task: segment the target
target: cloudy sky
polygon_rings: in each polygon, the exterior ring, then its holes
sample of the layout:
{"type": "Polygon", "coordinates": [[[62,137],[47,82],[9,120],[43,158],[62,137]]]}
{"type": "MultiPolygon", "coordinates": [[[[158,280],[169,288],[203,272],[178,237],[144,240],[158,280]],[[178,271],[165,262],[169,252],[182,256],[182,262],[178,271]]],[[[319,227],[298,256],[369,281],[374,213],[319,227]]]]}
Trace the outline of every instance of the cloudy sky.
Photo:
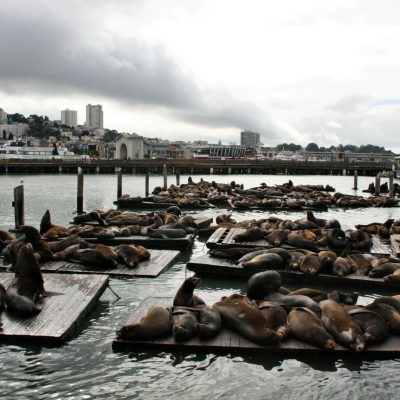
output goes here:
{"type": "Polygon", "coordinates": [[[105,128],[171,139],[191,140],[205,139],[211,142],[238,143],[241,128],[259,131],[265,145],[292,142],[304,145],[312,141],[325,146],[344,144],[374,144],[400,151],[400,2],[393,0],[279,0],[78,0],[15,0],[0,8],[0,107],[11,113],[48,115],[52,119],[60,119],[60,110],[67,108],[78,110],[78,123],[84,123],[86,103],[103,104],[105,128]]]}

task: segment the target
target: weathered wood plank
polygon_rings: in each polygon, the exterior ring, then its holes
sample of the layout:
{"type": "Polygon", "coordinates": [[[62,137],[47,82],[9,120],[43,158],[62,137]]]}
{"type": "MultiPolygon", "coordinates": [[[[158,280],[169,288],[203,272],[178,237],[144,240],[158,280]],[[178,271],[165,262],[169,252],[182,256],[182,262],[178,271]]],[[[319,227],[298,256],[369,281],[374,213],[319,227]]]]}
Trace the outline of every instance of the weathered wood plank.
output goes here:
{"type": "Polygon", "coordinates": [[[379,236],[377,235],[371,235],[372,245],[370,252],[372,254],[388,256],[390,256],[390,250],[389,246],[382,242],[379,236]]]}
{"type": "MultiPolygon", "coordinates": [[[[108,285],[108,277],[103,275],[78,275],[44,274],[44,283],[46,290],[51,294],[44,299],[42,311],[35,316],[29,318],[25,318],[14,316],[7,309],[2,315],[3,329],[0,333],[0,336],[3,341],[13,341],[17,342],[26,341],[30,343],[33,341],[39,341],[45,343],[61,343],[71,337],[87,314],[91,311],[108,285]]],[[[14,273],[0,273],[0,282],[7,286],[14,277],[14,273]]]]}
{"type": "MultiPolygon", "coordinates": [[[[364,288],[392,290],[400,291],[400,284],[397,282],[386,282],[380,278],[372,278],[368,276],[360,276],[353,274],[348,275],[344,277],[339,277],[332,275],[325,274],[313,275],[309,275],[298,271],[278,270],[284,282],[303,283],[307,285],[322,287],[325,285],[339,287],[364,288]]],[[[262,269],[248,268],[244,268],[236,264],[231,260],[215,258],[207,254],[189,261],[186,267],[200,276],[211,276],[221,278],[232,278],[246,280],[254,274],[262,271],[262,269]]]]}
{"type": "Polygon", "coordinates": [[[218,228],[209,238],[207,241],[207,245],[210,244],[218,243],[221,238],[221,236],[228,230],[225,228],[218,228]]]}
{"type": "Polygon", "coordinates": [[[213,222],[213,217],[212,217],[205,215],[201,215],[197,216],[195,215],[193,216],[196,226],[200,229],[207,227],[213,222]]]}
{"type": "MultiPolygon", "coordinates": [[[[261,354],[278,353],[291,355],[300,354],[313,354],[328,355],[340,357],[348,355],[348,356],[361,358],[370,356],[379,357],[394,357],[400,355],[400,338],[393,335],[384,343],[368,347],[364,352],[355,352],[337,344],[334,350],[321,349],[306,343],[291,338],[281,343],[277,346],[264,346],[256,344],[240,336],[234,332],[223,329],[216,338],[208,340],[203,340],[197,337],[183,343],[175,342],[173,336],[153,341],[143,341],[122,340],[115,338],[112,344],[114,350],[162,351],[183,351],[231,353],[245,353],[249,352],[261,354]]],[[[139,322],[148,309],[150,305],[157,304],[170,307],[172,299],[168,298],[155,298],[153,299],[145,299],[137,308],[129,318],[128,322],[131,323],[139,322]]]]}

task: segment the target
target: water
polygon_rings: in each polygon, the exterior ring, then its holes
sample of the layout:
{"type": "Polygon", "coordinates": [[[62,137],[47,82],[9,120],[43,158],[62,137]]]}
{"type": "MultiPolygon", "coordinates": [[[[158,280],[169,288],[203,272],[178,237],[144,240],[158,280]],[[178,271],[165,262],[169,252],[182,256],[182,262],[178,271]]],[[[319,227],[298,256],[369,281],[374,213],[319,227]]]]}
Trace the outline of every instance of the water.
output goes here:
{"type": "MultiPolygon", "coordinates": [[[[0,398],[61,399],[91,399],[95,398],[130,399],[203,399],[241,399],[247,397],[254,399],[360,399],[397,399],[399,360],[367,361],[313,357],[285,358],[278,356],[228,356],[166,353],[118,353],[112,351],[111,346],[115,331],[121,326],[139,303],[148,296],[172,296],[185,277],[192,273],[185,270],[185,262],[206,252],[204,242],[196,241],[193,249],[184,253],[175,265],[155,279],[110,279],[110,286],[122,298],[117,300],[109,290],[105,292],[80,333],[77,337],[61,347],[0,345],[0,398]]],[[[54,223],[67,226],[76,207],[76,175],[31,175],[27,176],[3,175],[0,179],[0,229],[13,227],[12,190],[24,177],[26,223],[38,226],[41,218],[48,207],[54,223]]],[[[257,175],[219,176],[203,176],[207,180],[244,183],[246,188],[265,182],[269,185],[280,184],[291,179],[296,184],[330,184],[340,192],[352,194],[353,178],[338,176],[265,176],[257,175]]],[[[87,175],[84,186],[84,210],[111,208],[116,195],[116,175],[87,175]]],[[[347,211],[331,211],[316,213],[319,218],[338,218],[346,229],[357,223],[366,223],[400,217],[400,209],[367,209],[347,211]]],[[[200,296],[209,301],[226,294],[243,291],[245,284],[241,282],[208,278],[203,280],[198,291],[200,296]]],[[[123,192],[133,195],[144,195],[144,176],[123,175],[123,192]]],[[[261,218],[276,212],[233,212],[235,219],[261,218]]],[[[359,188],[366,188],[373,178],[359,176],[359,188]]],[[[162,177],[151,177],[151,187],[162,184],[162,177]]],[[[285,218],[300,218],[304,213],[285,213],[285,218]]],[[[215,217],[222,210],[201,212],[215,217]]],[[[181,182],[186,182],[187,177],[181,176],[181,182]]]]}

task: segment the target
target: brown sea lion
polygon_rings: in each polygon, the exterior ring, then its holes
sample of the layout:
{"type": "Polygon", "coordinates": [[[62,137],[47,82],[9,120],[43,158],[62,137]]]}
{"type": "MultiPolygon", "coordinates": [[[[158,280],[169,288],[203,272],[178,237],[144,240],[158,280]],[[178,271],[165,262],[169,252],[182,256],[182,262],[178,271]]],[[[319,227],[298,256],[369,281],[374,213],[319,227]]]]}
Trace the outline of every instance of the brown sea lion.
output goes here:
{"type": "Polygon", "coordinates": [[[326,349],[335,349],[335,342],[331,335],[325,329],[321,321],[312,311],[307,308],[294,308],[289,312],[288,318],[289,330],[294,337],[299,340],[326,349]]]}
{"type": "Polygon", "coordinates": [[[321,272],[326,273],[331,273],[333,268],[334,262],[336,260],[337,256],[335,252],[327,250],[328,251],[320,251],[318,254],[319,259],[321,264],[321,272]]]}
{"type": "Polygon", "coordinates": [[[150,259],[151,255],[149,251],[149,250],[144,247],[140,245],[129,245],[135,247],[138,253],[139,259],[139,261],[144,261],[150,259]]]}
{"type": "Polygon", "coordinates": [[[244,262],[240,264],[243,268],[266,269],[282,269],[284,266],[284,262],[282,258],[278,254],[272,253],[265,253],[254,257],[248,261],[244,262]]]}
{"type": "Polygon", "coordinates": [[[359,250],[369,250],[372,245],[372,241],[368,233],[367,233],[360,229],[355,229],[357,230],[350,231],[346,231],[346,235],[350,240],[354,249],[359,250]]]}
{"type": "Polygon", "coordinates": [[[329,292],[327,298],[335,301],[342,304],[349,305],[354,305],[357,303],[358,297],[359,296],[358,292],[343,292],[338,290],[334,290],[336,291],[329,292]]]}
{"type": "Polygon", "coordinates": [[[169,228],[161,229],[154,229],[150,227],[147,230],[147,235],[152,238],[161,238],[165,239],[170,238],[181,238],[186,237],[187,234],[185,230],[180,228],[174,229],[169,228]]]}
{"type": "Polygon", "coordinates": [[[374,303],[380,303],[387,304],[391,306],[396,309],[397,312],[400,312],[400,300],[398,300],[392,297],[386,296],[380,296],[374,300],[374,303]]]}
{"type": "Polygon", "coordinates": [[[197,332],[200,337],[206,339],[214,337],[220,332],[222,323],[220,314],[213,308],[205,305],[201,305],[196,307],[200,311],[198,317],[198,322],[195,326],[197,332]]]}
{"type": "Polygon", "coordinates": [[[221,316],[223,326],[233,330],[240,334],[249,340],[262,345],[275,345],[279,343],[281,338],[277,333],[270,329],[266,320],[262,312],[256,309],[243,300],[238,299],[232,302],[228,301],[221,301],[214,304],[213,307],[221,316]]]}
{"type": "Polygon", "coordinates": [[[220,258],[224,258],[232,260],[237,260],[249,253],[251,253],[255,251],[263,250],[265,249],[260,248],[238,247],[231,247],[233,248],[219,249],[214,249],[210,250],[208,254],[209,254],[213,257],[220,258]]]}
{"type": "Polygon", "coordinates": [[[46,294],[44,287],[44,283],[38,262],[34,254],[32,245],[29,243],[20,248],[15,267],[15,274],[14,278],[8,287],[6,293],[6,303],[9,310],[13,313],[26,316],[36,314],[40,312],[43,306],[42,299],[46,294]]]}
{"type": "Polygon", "coordinates": [[[0,239],[4,241],[11,241],[15,240],[15,236],[8,232],[4,230],[0,229],[0,239]]]}
{"type": "Polygon", "coordinates": [[[198,296],[193,294],[194,290],[202,280],[197,277],[193,276],[185,279],[185,280],[179,288],[174,298],[173,302],[173,306],[194,307],[200,305],[205,305],[205,302],[198,296]]]}
{"type": "Polygon", "coordinates": [[[41,257],[41,261],[45,262],[53,259],[52,251],[48,243],[42,240],[42,238],[39,232],[35,227],[27,225],[20,225],[19,229],[23,232],[26,238],[26,242],[32,244],[33,248],[41,257]]]}
{"type": "Polygon", "coordinates": [[[88,243],[88,242],[76,235],[71,235],[61,240],[50,242],[48,243],[51,250],[53,253],[61,252],[68,247],[73,246],[71,245],[79,244],[81,249],[82,248],[89,248],[94,246],[88,243]]]}
{"type": "Polygon", "coordinates": [[[112,269],[117,267],[117,263],[114,258],[98,250],[92,249],[79,249],[72,252],[69,256],[69,260],[73,262],[80,263],[86,266],[96,269],[112,269]]]}
{"type": "Polygon", "coordinates": [[[158,306],[153,306],[148,311],[146,316],[142,318],[140,322],[123,326],[123,327],[116,332],[118,339],[135,340],[156,340],[170,335],[172,331],[171,311],[167,308],[158,306]]]}
{"type": "Polygon", "coordinates": [[[385,282],[400,282],[400,269],[396,269],[392,274],[388,275],[383,278],[385,282]]]}
{"type": "Polygon", "coordinates": [[[257,301],[257,307],[263,314],[267,322],[269,328],[277,333],[281,341],[288,335],[289,331],[287,320],[287,313],[284,307],[275,304],[268,301],[257,301]]]}
{"type": "Polygon", "coordinates": [[[115,247],[115,252],[117,256],[118,261],[124,264],[129,268],[136,268],[138,265],[140,260],[139,259],[139,253],[135,247],[130,245],[124,244],[115,247]]]}
{"type": "Polygon", "coordinates": [[[58,225],[53,225],[51,221],[50,211],[48,209],[43,216],[41,220],[39,233],[43,235],[46,239],[53,240],[51,239],[56,239],[59,237],[66,236],[67,231],[66,228],[58,225]]]}
{"type": "Polygon", "coordinates": [[[378,343],[384,341],[389,337],[390,333],[390,329],[388,325],[383,317],[377,313],[363,308],[353,309],[347,312],[356,322],[360,327],[362,329],[366,345],[378,343]]]}
{"type": "Polygon", "coordinates": [[[321,318],[322,322],[326,329],[334,338],[338,342],[351,349],[358,351],[364,350],[365,344],[364,337],[360,327],[349,315],[343,306],[333,300],[325,300],[319,303],[322,311],[321,318]]]}
{"type": "Polygon", "coordinates": [[[285,229],[274,229],[271,233],[266,236],[266,240],[271,244],[278,247],[282,245],[287,239],[287,237],[290,232],[289,230],[285,229]]]}
{"type": "Polygon", "coordinates": [[[400,335],[400,315],[398,311],[393,307],[387,304],[374,302],[368,305],[364,308],[375,312],[383,317],[388,324],[391,332],[396,335],[400,335]]]}
{"type": "Polygon", "coordinates": [[[379,265],[378,266],[371,269],[368,275],[371,277],[376,278],[382,278],[388,275],[389,275],[393,274],[396,270],[400,269],[400,263],[387,262],[386,263],[379,265]]]}
{"type": "Polygon", "coordinates": [[[179,342],[188,340],[197,335],[196,326],[198,321],[197,316],[195,312],[185,307],[174,307],[172,314],[172,332],[175,340],[179,342]]]}
{"type": "Polygon", "coordinates": [[[297,295],[284,295],[280,293],[276,292],[272,292],[265,295],[264,299],[277,304],[284,305],[288,308],[300,307],[304,307],[308,308],[312,311],[317,315],[321,315],[321,311],[320,307],[314,300],[307,296],[297,295]]]}
{"type": "Polygon", "coordinates": [[[328,294],[327,292],[316,289],[306,288],[302,288],[290,292],[289,295],[300,295],[309,297],[318,303],[319,302],[328,298],[328,294]]]}
{"type": "Polygon", "coordinates": [[[306,255],[302,260],[300,264],[299,268],[303,273],[312,275],[316,275],[320,272],[321,268],[321,263],[318,254],[309,254],[311,255],[306,255]]]}
{"type": "Polygon", "coordinates": [[[73,245],[72,245],[59,252],[54,253],[53,256],[54,260],[60,261],[61,260],[66,260],[69,256],[72,253],[76,250],[80,248],[80,246],[79,244],[75,244],[73,245]]]}
{"type": "Polygon", "coordinates": [[[263,238],[265,234],[265,232],[261,229],[257,227],[253,227],[244,231],[243,233],[237,234],[233,237],[233,241],[238,242],[243,242],[256,241],[263,238]]]}
{"type": "Polygon", "coordinates": [[[332,273],[337,276],[342,277],[347,275],[351,273],[351,266],[347,259],[343,257],[337,257],[333,264],[332,273]]]}
{"type": "MultiPolygon", "coordinates": [[[[107,226],[107,222],[103,219],[107,216],[102,217],[98,211],[92,211],[92,212],[75,216],[73,219],[74,224],[80,224],[90,222],[98,222],[100,226],[107,226]]],[[[111,217],[110,213],[107,217],[111,217]]]]}
{"type": "Polygon", "coordinates": [[[346,258],[349,262],[351,266],[352,271],[355,275],[364,276],[368,275],[372,267],[370,261],[367,260],[362,254],[356,253],[352,253],[348,255],[347,254],[346,258]]]}
{"type": "Polygon", "coordinates": [[[336,228],[327,231],[327,239],[329,248],[334,249],[343,249],[346,245],[346,236],[344,231],[340,229],[336,228]]]}
{"type": "Polygon", "coordinates": [[[290,252],[291,256],[291,260],[289,265],[291,270],[298,270],[300,269],[300,265],[305,256],[306,255],[302,252],[296,251],[292,251],[290,252]]]}
{"type": "Polygon", "coordinates": [[[304,249],[309,250],[315,252],[319,252],[320,250],[318,246],[313,242],[309,240],[305,239],[300,235],[296,233],[293,232],[288,235],[287,239],[287,243],[292,246],[300,249],[304,249]]]}
{"type": "Polygon", "coordinates": [[[254,300],[262,300],[268,293],[277,291],[280,288],[282,281],[280,274],[276,271],[266,271],[260,272],[255,274],[250,277],[247,283],[247,295],[249,299],[254,300]]]}

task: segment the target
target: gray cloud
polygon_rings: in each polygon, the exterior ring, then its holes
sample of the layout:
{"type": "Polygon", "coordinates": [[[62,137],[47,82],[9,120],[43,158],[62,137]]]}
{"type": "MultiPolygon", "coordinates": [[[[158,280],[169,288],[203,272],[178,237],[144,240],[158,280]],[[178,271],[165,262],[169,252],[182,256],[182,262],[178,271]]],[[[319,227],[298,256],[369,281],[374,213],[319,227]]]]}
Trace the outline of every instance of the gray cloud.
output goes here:
{"type": "Polygon", "coordinates": [[[184,121],[209,127],[233,127],[259,130],[273,137],[280,131],[264,112],[248,102],[239,101],[224,93],[212,93],[199,87],[192,76],[185,72],[166,52],[162,46],[148,46],[138,38],[125,38],[110,32],[96,29],[95,21],[75,11],[63,13],[66,9],[61,2],[48,3],[44,10],[21,13],[21,5],[17,2],[0,13],[0,37],[8,40],[0,40],[0,54],[7,54],[0,64],[0,87],[10,93],[27,94],[37,93],[46,94],[86,94],[92,97],[104,97],[118,101],[123,106],[141,106],[157,108],[157,112],[166,113],[184,121]]]}

